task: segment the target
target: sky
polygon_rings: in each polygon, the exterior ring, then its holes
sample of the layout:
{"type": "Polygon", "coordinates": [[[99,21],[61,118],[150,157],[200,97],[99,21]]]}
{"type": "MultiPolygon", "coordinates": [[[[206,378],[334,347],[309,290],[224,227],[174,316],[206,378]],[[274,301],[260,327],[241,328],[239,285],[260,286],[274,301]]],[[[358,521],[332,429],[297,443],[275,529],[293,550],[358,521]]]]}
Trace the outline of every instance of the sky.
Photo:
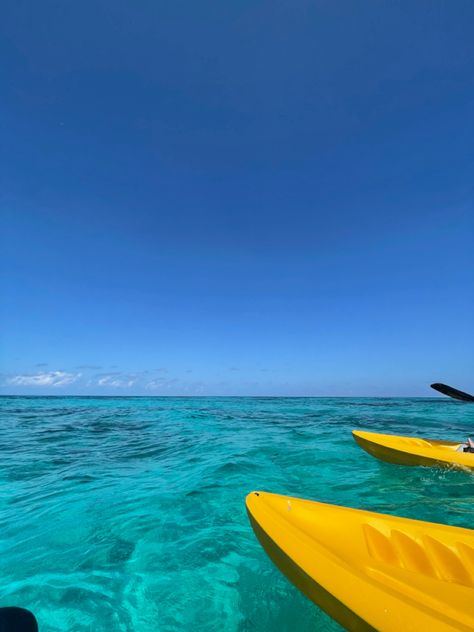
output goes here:
{"type": "Polygon", "coordinates": [[[230,2],[177,0],[60,0],[6,0],[0,23],[0,55],[1,361],[0,394],[379,396],[430,396],[429,383],[437,381],[474,392],[474,4],[470,1],[242,0],[230,2]]]}

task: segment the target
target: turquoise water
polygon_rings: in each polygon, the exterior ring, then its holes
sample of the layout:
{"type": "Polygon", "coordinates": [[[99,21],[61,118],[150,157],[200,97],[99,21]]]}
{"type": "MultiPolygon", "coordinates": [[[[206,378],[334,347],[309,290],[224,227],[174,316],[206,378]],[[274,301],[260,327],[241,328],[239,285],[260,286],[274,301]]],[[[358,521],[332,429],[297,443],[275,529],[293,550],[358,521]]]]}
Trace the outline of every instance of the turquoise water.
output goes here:
{"type": "Polygon", "coordinates": [[[357,448],[349,432],[354,428],[454,439],[474,433],[474,406],[443,399],[118,398],[1,398],[0,527],[0,605],[18,605],[30,608],[38,617],[41,632],[64,631],[196,631],[325,631],[341,629],[303,596],[275,569],[255,539],[245,514],[244,497],[255,488],[467,527],[473,527],[474,476],[463,472],[401,467],[380,463],[357,448]]]}

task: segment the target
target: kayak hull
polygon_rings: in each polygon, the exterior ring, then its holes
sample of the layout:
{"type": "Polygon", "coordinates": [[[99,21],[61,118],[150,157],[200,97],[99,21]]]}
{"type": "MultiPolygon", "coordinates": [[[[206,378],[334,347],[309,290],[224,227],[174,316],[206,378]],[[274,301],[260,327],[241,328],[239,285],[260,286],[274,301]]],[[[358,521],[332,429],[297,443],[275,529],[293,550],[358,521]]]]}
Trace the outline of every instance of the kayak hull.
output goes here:
{"type": "Polygon", "coordinates": [[[317,605],[348,630],[356,632],[379,630],[386,632],[418,632],[426,629],[435,632],[474,631],[474,615],[471,605],[474,594],[474,534],[471,530],[374,513],[262,492],[252,492],[246,499],[247,511],[256,536],[267,554],[289,580],[317,605]]]}
{"type": "Polygon", "coordinates": [[[345,604],[335,597],[306,573],[276,544],[260,526],[247,509],[251,526],[259,542],[277,568],[308,598],[346,629],[356,632],[375,632],[375,629],[344,605],[345,604]]]}
{"type": "Polygon", "coordinates": [[[383,461],[394,464],[412,466],[420,466],[454,468],[474,470],[474,454],[457,451],[461,445],[460,443],[383,434],[354,430],[352,434],[357,444],[369,454],[383,461]]]}

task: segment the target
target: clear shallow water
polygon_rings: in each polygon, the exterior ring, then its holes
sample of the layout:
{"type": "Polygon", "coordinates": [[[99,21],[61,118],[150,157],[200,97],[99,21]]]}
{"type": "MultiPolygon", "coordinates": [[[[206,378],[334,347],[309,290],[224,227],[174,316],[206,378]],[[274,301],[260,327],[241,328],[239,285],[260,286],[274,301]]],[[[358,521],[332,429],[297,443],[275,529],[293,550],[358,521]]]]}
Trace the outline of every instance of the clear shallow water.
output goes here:
{"type": "Polygon", "coordinates": [[[249,490],[260,489],[473,528],[474,477],[463,472],[399,467],[378,462],[355,446],[350,433],[353,428],[452,439],[474,434],[474,406],[443,399],[114,398],[0,398],[1,427],[0,496],[0,605],[18,605],[30,608],[38,617],[41,632],[76,630],[148,632],[152,630],[253,631],[335,631],[341,628],[308,601],[276,570],[256,541],[246,518],[244,499],[249,490]]]}

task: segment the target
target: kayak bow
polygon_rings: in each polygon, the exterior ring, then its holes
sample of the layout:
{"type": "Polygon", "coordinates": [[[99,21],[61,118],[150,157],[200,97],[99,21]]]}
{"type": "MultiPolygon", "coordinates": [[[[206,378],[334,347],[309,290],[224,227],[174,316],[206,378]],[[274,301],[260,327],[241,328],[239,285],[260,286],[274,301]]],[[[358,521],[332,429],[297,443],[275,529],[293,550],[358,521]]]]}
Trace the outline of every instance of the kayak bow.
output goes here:
{"type": "Polygon", "coordinates": [[[246,505],[251,524],[260,543],[277,567],[308,597],[348,630],[356,631],[411,632],[454,632],[474,630],[474,532],[470,530],[353,509],[263,492],[253,492],[247,496],[246,505]]]}
{"type": "Polygon", "coordinates": [[[354,430],[352,433],[355,440],[362,449],[379,459],[387,462],[401,465],[441,467],[455,467],[474,470],[474,454],[458,451],[463,444],[459,442],[444,441],[384,434],[354,430]]]}

